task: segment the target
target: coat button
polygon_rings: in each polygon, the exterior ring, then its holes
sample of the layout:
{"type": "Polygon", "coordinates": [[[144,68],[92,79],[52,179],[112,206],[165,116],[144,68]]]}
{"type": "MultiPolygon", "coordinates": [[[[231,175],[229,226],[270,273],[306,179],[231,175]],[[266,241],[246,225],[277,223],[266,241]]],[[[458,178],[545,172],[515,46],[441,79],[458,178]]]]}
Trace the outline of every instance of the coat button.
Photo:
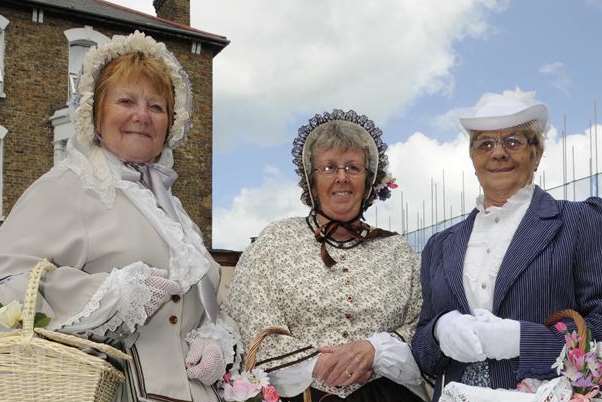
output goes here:
{"type": "Polygon", "coordinates": [[[178,317],[174,315],[173,315],[169,317],[169,322],[172,324],[176,324],[178,321],[178,317]]]}
{"type": "Polygon", "coordinates": [[[499,223],[500,219],[501,218],[497,217],[494,219],[495,223],[499,223]]]}
{"type": "Polygon", "coordinates": [[[349,335],[347,331],[343,331],[345,332],[342,332],[342,336],[345,338],[347,338],[349,335]]]}
{"type": "Polygon", "coordinates": [[[350,313],[346,313],[345,316],[345,317],[347,320],[351,320],[352,319],[352,315],[350,313]]]}
{"type": "Polygon", "coordinates": [[[178,303],[179,302],[181,298],[180,295],[175,294],[171,296],[171,299],[174,303],[178,303]]]}
{"type": "Polygon", "coordinates": [[[348,272],[348,268],[342,268],[342,272],[346,272],[344,273],[348,272]]]}
{"type": "Polygon", "coordinates": [[[352,301],[352,296],[348,296],[347,299],[348,302],[351,303],[352,303],[353,299],[352,301]]]}

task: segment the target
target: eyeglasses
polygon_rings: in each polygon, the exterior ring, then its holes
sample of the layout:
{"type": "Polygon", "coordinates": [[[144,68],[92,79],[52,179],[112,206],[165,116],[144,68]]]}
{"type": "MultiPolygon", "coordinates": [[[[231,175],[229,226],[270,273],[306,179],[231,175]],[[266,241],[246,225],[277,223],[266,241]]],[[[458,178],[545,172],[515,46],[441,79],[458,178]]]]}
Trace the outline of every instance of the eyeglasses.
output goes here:
{"type": "Polygon", "coordinates": [[[537,144],[537,139],[528,139],[522,135],[511,135],[504,137],[487,137],[475,139],[470,146],[476,151],[483,154],[491,153],[495,148],[497,144],[500,144],[506,151],[511,153],[519,151],[527,145],[532,145],[537,144]]]}
{"type": "Polygon", "coordinates": [[[351,163],[349,163],[342,166],[338,166],[333,164],[329,164],[317,167],[314,171],[322,175],[327,176],[333,176],[337,174],[338,170],[343,170],[346,175],[351,176],[357,176],[363,173],[366,169],[365,167],[351,163]]]}

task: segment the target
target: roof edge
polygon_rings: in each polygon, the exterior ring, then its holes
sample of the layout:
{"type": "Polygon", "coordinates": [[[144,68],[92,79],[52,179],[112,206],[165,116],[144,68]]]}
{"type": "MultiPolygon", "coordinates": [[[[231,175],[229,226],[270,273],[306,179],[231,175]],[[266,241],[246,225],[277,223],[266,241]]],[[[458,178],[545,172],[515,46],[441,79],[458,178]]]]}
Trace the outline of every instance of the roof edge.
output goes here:
{"type": "Polygon", "coordinates": [[[178,37],[187,37],[191,39],[198,39],[214,46],[217,48],[215,54],[218,53],[230,43],[227,37],[211,33],[155,16],[136,10],[103,0],[94,0],[97,2],[113,8],[147,17],[169,25],[173,27],[172,29],[141,23],[132,23],[131,21],[91,12],[83,10],[75,10],[71,8],[58,5],[52,5],[34,0],[26,0],[10,1],[7,2],[23,6],[28,4],[59,11],[73,15],[83,15],[88,16],[94,19],[98,19],[117,22],[123,25],[130,26],[138,26],[142,28],[159,32],[178,37]]]}

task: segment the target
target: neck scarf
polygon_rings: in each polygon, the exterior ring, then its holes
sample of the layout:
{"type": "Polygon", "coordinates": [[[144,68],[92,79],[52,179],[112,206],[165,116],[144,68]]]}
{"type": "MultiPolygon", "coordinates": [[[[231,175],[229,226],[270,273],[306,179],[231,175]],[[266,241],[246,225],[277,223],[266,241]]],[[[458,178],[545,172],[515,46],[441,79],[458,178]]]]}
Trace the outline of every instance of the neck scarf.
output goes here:
{"type": "Polygon", "coordinates": [[[366,223],[361,220],[362,216],[362,212],[350,220],[346,221],[340,221],[330,217],[320,210],[312,210],[306,219],[309,226],[314,232],[315,239],[321,244],[320,252],[322,261],[329,269],[337,263],[330,255],[326,247],[326,242],[334,247],[341,249],[350,249],[365,241],[380,238],[386,238],[397,234],[396,232],[392,232],[378,228],[372,228],[366,223]],[[341,241],[337,240],[332,237],[340,227],[345,228],[349,234],[351,238],[341,241]],[[327,219],[326,223],[320,225],[318,221],[318,214],[327,219]]]}

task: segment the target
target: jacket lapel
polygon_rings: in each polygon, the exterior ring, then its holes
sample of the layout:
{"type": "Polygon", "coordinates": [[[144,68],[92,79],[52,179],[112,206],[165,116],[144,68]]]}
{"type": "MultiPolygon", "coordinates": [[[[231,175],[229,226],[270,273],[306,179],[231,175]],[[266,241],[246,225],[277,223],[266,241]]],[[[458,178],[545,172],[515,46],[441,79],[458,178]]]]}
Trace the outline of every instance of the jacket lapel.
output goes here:
{"type": "Polygon", "coordinates": [[[498,314],[501,303],[512,285],[533,260],[548,244],[554,237],[563,222],[558,218],[559,212],[557,201],[536,185],[532,201],[513,238],[503,259],[495,284],[493,306],[493,314],[498,314]]]}
{"type": "Polygon", "coordinates": [[[464,290],[463,281],[463,272],[464,258],[476,215],[479,211],[474,209],[468,217],[461,223],[451,229],[452,233],[445,241],[443,248],[443,255],[450,258],[443,258],[444,270],[449,286],[458,301],[460,307],[459,311],[462,313],[469,313],[470,311],[464,290]]]}

